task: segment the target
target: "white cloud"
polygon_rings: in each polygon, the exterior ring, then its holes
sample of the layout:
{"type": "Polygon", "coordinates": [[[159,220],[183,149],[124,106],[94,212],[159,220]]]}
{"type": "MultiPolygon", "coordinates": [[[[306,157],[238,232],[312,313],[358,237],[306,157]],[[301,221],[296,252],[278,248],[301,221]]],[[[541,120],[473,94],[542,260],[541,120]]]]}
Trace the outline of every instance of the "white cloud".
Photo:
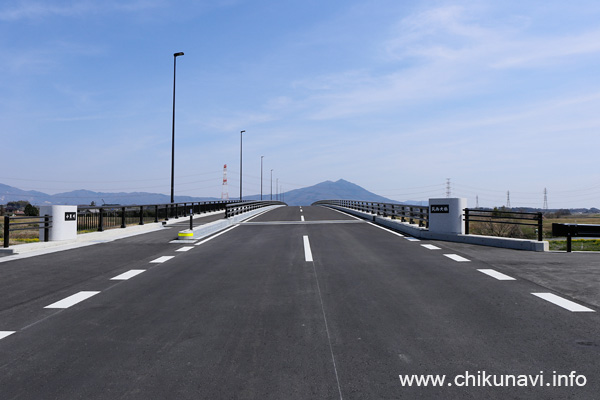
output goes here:
{"type": "Polygon", "coordinates": [[[38,1],[28,1],[24,0],[13,2],[10,6],[6,6],[0,10],[0,20],[7,21],[16,21],[24,19],[37,19],[51,17],[72,17],[101,12],[134,12],[159,7],[165,3],[159,0],[108,1],[76,1],[66,2],[46,1],[42,2],[38,1]]]}

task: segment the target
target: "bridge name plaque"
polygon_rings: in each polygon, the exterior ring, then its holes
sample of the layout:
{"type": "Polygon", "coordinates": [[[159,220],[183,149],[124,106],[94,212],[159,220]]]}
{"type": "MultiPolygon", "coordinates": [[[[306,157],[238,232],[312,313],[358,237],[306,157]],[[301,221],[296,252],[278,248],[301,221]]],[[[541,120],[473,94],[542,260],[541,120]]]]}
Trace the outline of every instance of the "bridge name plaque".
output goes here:
{"type": "Polygon", "coordinates": [[[449,213],[449,205],[447,204],[440,204],[436,205],[430,205],[430,213],[449,213]]]}

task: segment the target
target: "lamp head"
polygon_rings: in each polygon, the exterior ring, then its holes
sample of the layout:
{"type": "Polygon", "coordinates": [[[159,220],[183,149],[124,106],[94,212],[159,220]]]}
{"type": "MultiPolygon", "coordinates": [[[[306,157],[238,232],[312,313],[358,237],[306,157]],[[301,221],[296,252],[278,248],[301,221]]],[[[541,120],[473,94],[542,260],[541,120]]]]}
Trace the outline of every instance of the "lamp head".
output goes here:
{"type": "Polygon", "coordinates": [[[179,53],[174,53],[174,57],[182,56],[185,54],[182,52],[177,52],[179,53]]]}

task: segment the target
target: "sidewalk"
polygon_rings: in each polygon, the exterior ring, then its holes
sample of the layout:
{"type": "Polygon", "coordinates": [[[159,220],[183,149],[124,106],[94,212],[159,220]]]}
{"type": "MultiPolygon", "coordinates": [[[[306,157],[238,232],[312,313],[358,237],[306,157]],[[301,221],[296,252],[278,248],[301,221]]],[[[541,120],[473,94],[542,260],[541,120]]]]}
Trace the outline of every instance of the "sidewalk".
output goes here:
{"type": "MultiPolygon", "coordinates": [[[[189,217],[182,217],[177,219],[173,218],[167,221],[130,226],[126,228],[118,228],[110,229],[100,232],[95,232],[79,234],[75,240],[61,241],[39,242],[15,245],[4,249],[0,247],[0,263],[16,259],[35,256],[45,254],[77,248],[116,240],[146,233],[160,230],[167,226],[178,224],[189,226],[189,217]]],[[[194,220],[216,215],[220,214],[224,215],[224,211],[217,211],[194,215],[194,220]]]]}

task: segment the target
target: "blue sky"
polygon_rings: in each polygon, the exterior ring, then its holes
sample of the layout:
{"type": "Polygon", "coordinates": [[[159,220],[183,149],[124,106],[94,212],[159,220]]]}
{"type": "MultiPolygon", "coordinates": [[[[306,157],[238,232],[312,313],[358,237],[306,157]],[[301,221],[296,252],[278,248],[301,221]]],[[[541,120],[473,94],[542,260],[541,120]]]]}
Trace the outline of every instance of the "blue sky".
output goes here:
{"type": "Polygon", "coordinates": [[[173,53],[183,51],[186,55],[177,59],[175,194],[220,197],[223,164],[228,164],[229,196],[239,196],[239,132],[244,129],[244,194],[260,193],[260,155],[264,155],[264,193],[269,193],[270,169],[286,191],[341,177],[376,193],[400,201],[446,196],[446,179],[450,177],[452,196],[468,197],[469,205],[503,206],[509,190],[511,206],[543,206],[543,189],[547,187],[549,207],[600,207],[600,1],[524,1],[268,1],[254,0],[176,1],[160,0],[52,1],[7,0],[0,7],[0,123],[2,146],[0,183],[54,194],[71,190],[170,192],[173,53]]]}

